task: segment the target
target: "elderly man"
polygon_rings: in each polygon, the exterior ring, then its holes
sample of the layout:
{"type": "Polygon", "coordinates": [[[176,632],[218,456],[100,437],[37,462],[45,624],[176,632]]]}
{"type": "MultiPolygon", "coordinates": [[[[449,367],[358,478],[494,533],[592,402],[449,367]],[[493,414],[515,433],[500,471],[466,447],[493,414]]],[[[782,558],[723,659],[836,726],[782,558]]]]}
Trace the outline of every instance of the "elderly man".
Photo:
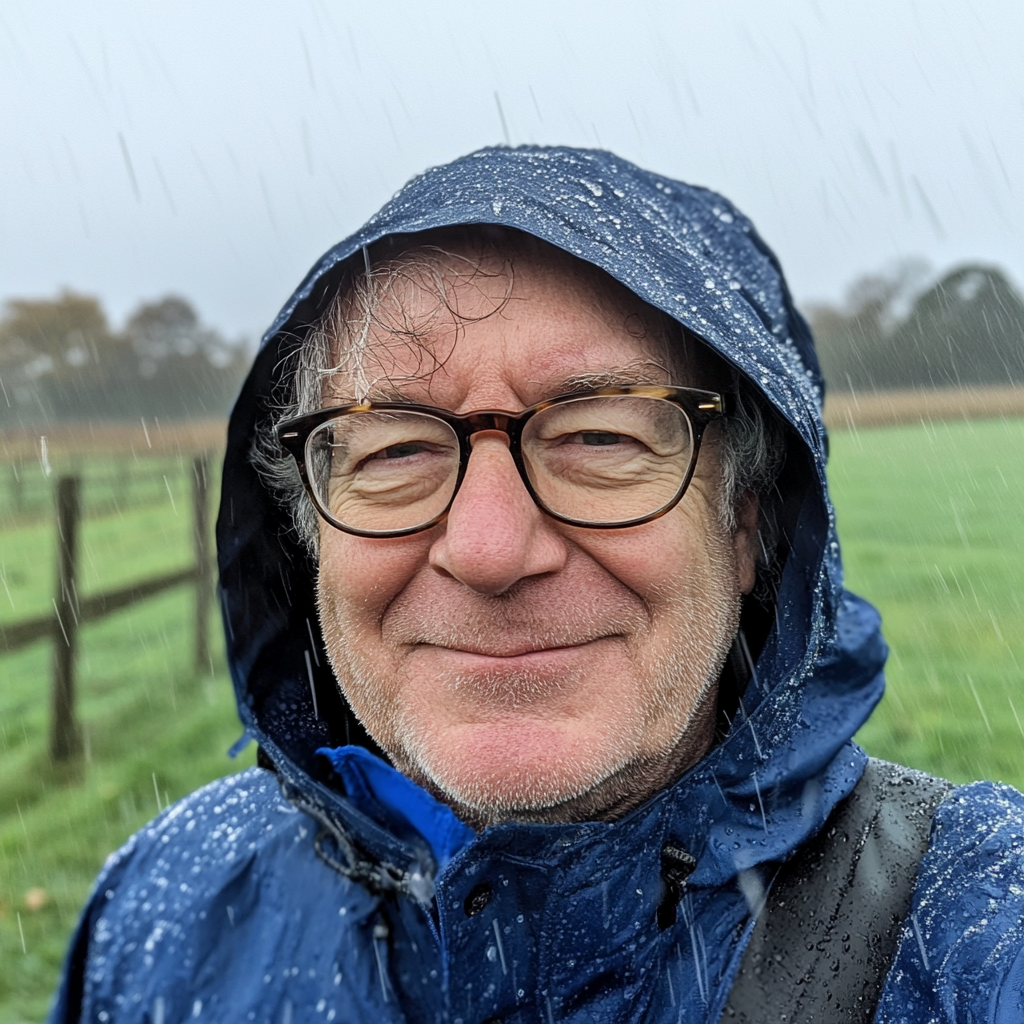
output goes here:
{"type": "Polygon", "coordinates": [[[845,591],[826,482],[821,379],[811,339],[773,256],[744,217],[721,196],[652,175],[606,153],[531,148],[486,150],[417,178],[362,230],[321,259],[272,326],[231,419],[218,537],[227,640],[241,715],[262,767],[208,786],[166,811],[107,864],[74,942],[53,1021],[623,1022],[627,1021],[1024,1021],[1024,798],[1003,786],[960,787],[870,760],[850,739],[882,695],[885,649],[874,610],[845,591]]]}

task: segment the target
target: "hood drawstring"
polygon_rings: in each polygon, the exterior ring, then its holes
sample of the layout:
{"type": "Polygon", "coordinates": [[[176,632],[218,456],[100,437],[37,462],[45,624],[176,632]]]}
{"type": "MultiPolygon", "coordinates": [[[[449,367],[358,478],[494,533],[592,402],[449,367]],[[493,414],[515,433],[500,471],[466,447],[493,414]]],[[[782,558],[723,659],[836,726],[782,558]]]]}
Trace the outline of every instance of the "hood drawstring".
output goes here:
{"type": "Polygon", "coordinates": [[[417,873],[402,870],[388,863],[376,863],[360,855],[356,847],[344,830],[321,806],[307,797],[293,784],[282,778],[280,782],[282,793],[291,805],[314,819],[321,827],[314,841],[314,848],[318,857],[335,871],[363,885],[376,896],[391,893],[405,893],[420,901],[423,897],[423,878],[417,873]],[[340,852],[344,859],[340,859],[335,851],[340,852]]]}

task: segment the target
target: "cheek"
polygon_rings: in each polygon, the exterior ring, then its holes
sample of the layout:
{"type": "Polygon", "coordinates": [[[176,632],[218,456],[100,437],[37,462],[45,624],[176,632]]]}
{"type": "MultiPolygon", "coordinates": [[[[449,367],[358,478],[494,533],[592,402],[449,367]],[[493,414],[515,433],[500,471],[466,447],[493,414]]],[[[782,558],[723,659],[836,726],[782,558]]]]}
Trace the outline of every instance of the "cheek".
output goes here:
{"type": "Polygon", "coordinates": [[[347,627],[357,629],[376,628],[384,611],[426,561],[430,542],[421,535],[387,540],[373,540],[351,536],[331,529],[330,534],[321,534],[318,592],[322,615],[328,613],[334,618],[343,618],[347,627]]]}
{"type": "Polygon", "coordinates": [[[731,545],[707,510],[693,503],[690,507],[679,506],[660,519],[642,526],[621,531],[593,532],[577,541],[606,569],[656,610],[667,598],[678,594],[681,583],[718,587],[730,591],[734,588],[735,560],[731,545]]]}

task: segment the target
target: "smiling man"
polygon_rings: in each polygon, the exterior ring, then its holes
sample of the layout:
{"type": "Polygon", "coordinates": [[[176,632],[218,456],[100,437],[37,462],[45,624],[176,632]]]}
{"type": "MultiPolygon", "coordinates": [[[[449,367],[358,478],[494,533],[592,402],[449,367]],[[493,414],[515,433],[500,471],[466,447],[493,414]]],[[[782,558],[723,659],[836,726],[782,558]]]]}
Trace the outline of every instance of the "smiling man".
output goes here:
{"type": "Polygon", "coordinates": [[[728,381],[730,375],[634,296],[593,268],[511,231],[483,240],[469,230],[461,238],[395,242],[356,296],[343,291],[322,329],[332,365],[312,377],[325,387],[313,403],[328,410],[281,434],[298,456],[325,464],[306,468],[313,498],[320,506],[318,608],[331,665],[355,714],[397,767],[449,803],[474,827],[509,819],[564,821],[622,815],[692,765],[712,743],[717,679],[738,629],[740,597],[755,583],[757,500],[750,490],[740,496],[742,523],[722,489],[721,440],[714,437],[722,396],[672,384],[728,381]],[[368,332],[358,364],[336,373],[339,358],[350,364],[353,334],[368,332]],[[332,409],[371,400],[339,417],[332,409]],[[489,419],[476,410],[509,410],[489,419]]]}
{"type": "Polygon", "coordinates": [[[1024,1020],[1024,801],[1013,789],[987,784],[960,787],[868,758],[851,738],[882,695],[885,648],[874,609],[845,590],[825,474],[822,384],[812,342],[772,255],[744,216],[718,195],[650,174],[604,152],[529,148],[485,150],[414,180],[362,230],[320,260],[270,329],[231,419],[218,536],[227,643],[243,724],[260,745],[259,768],[211,785],[172,807],[110,860],[82,917],[53,1021],[627,1022],[1024,1020]]]}

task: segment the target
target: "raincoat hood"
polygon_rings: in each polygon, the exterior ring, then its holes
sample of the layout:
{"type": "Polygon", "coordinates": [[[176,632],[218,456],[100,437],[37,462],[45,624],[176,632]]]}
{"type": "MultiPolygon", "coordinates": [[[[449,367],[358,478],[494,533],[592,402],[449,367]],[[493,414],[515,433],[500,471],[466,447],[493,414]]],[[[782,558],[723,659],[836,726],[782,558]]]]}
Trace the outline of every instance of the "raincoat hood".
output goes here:
{"type": "Polygon", "coordinates": [[[251,459],[253,438],[268,416],[280,366],[325,308],[347,263],[384,237],[459,225],[499,225],[528,233],[604,270],[645,301],[682,323],[757,385],[792,428],[791,452],[780,486],[787,488],[786,548],[773,623],[759,652],[754,675],[727,737],[681,780],[649,805],[686,804],[685,840],[698,865],[694,880],[715,885],[760,862],[782,860],[823,821],[860,776],[865,756],[850,740],[882,695],[885,648],[874,609],[843,591],[841,562],[825,475],[827,441],[822,419],[823,383],[809,328],[793,303],[777,260],[746,217],[727,200],[711,191],[654,175],[606,152],[556,148],[488,148],[416,177],[358,232],[324,254],[286,304],[268,332],[231,418],[218,529],[220,575],[230,664],[244,728],[269,756],[293,799],[327,817],[367,860],[423,865],[409,851],[397,853],[387,799],[354,799],[357,783],[328,785],[320,748],[356,747],[383,758],[341,696],[328,664],[315,611],[315,567],[291,530],[288,514],[269,493],[251,459]]]}

